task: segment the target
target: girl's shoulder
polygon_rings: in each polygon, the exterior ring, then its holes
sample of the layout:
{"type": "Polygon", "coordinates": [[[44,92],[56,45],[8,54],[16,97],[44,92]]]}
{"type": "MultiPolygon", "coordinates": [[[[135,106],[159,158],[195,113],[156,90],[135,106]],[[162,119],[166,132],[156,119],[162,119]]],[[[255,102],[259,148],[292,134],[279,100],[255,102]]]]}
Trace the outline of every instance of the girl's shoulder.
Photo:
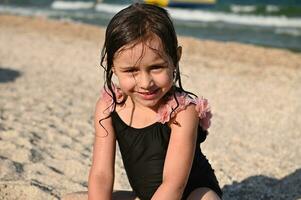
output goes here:
{"type": "Polygon", "coordinates": [[[159,107],[157,115],[157,121],[162,123],[166,123],[170,122],[173,118],[175,118],[178,113],[185,110],[188,106],[193,104],[198,114],[199,120],[199,124],[203,129],[207,130],[210,126],[210,120],[212,116],[210,107],[209,103],[207,99],[203,97],[199,97],[195,96],[183,91],[181,92],[177,91],[172,95],[170,95],[166,101],[159,107]]]}

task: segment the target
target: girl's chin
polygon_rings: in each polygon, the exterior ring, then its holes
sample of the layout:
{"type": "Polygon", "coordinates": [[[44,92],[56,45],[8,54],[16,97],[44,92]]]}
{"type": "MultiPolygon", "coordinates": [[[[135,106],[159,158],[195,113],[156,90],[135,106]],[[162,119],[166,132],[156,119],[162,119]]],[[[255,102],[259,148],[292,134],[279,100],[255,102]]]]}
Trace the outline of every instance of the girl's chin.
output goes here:
{"type": "Polygon", "coordinates": [[[139,104],[140,106],[149,108],[153,109],[157,108],[160,98],[156,99],[147,100],[138,98],[135,98],[133,99],[135,103],[139,104]]]}
{"type": "Polygon", "coordinates": [[[156,106],[158,104],[158,100],[157,99],[147,100],[139,100],[141,99],[137,100],[137,103],[143,106],[152,108],[156,106]]]}

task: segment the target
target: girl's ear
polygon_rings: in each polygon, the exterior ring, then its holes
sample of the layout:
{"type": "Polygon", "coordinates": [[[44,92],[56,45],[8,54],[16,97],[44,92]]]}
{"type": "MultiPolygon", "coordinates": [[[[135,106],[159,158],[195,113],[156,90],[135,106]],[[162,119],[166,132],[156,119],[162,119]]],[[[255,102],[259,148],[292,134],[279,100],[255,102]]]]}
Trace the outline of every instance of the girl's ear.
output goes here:
{"type": "Polygon", "coordinates": [[[178,63],[180,61],[182,53],[182,48],[180,45],[177,49],[177,53],[178,63]]]}
{"type": "Polygon", "coordinates": [[[113,74],[117,75],[116,74],[116,70],[114,66],[112,66],[112,70],[113,74]]]}

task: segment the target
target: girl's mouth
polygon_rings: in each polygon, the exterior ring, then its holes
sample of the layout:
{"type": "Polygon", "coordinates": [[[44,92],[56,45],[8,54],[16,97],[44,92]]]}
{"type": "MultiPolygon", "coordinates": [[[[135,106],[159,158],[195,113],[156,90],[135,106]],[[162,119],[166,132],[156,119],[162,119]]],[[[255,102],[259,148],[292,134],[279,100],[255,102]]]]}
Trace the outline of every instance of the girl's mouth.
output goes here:
{"type": "Polygon", "coordinates": [[[145,92],[138,92],[138,93],[142,98],[146,100],[150,100],[156,98],[157,94],[159,90],[160,89],[158,89],[154,90],[145,92]]]}

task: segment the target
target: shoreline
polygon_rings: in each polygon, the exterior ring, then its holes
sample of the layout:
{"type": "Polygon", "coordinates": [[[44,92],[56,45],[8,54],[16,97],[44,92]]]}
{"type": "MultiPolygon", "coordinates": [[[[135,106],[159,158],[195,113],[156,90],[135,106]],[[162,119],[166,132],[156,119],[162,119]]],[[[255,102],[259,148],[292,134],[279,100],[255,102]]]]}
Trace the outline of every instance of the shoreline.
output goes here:
{"type": "MultiPolygon", "coordinates": [[[[8,15],[0,14],[0,179],[0,199],[19,199],[20,195],[25,199],[57,199],[65,193],[87,190],[88,171],[91,164],[91,155],[93,140],[93,127],[92,118],[95,104],[103,83],[102,70],[99,66],[100,52],[103,43],[104,29],[96,26],[51,20],[43,18],[8,15]]],[[[179,44],[184,47],[181,63],[182,80],[184,87],[198,95],[208,98],[213,110],[213,120],[209,135],[202,149],[212,165],[225,194],[224,199],[300,199],[301,162],[300,138],[301,118],[297,113],[301,112],[300,98],[301,94],[301,54],[281,49],[267,48],[231,42],[219,42],[179,36],[179,44]]],[[[130,189],[119,154],[117,154],[115,168],[116,172],[115,189],[130,189]]]]}
{"type": "MultiPolygon", "coordinates": [[[[235,42],[226,42],[211,40],[203,40],[193,37],[179,36],[179,45],[186,47],[187,54],[197,50],[188,43],[197,43],[203,46],[200,53],[205,54],[202,56],[221,57],[231,61],[236,60],[244,62],[252,62],[252,59],[257,58],[260,65],[286,65],[286,67],[301,68],[298,58],[301,52],[294,52],[287,49],[259,46],[255,45],[235,42]],[[269,63],[265,62],[265,56],[269,59],[276,54],[275,61],[269,60],[269,63]],[[226,53],[223,51],[233,51],[234,56],[229,55],[230,53],[226,53]],[[216,50],[209,49],[209,53],[206,52],[207,47],[212,48],[216,48],[216,50]],[[257,54],[263,54],[262,56],[258,56],[257,54]],[[285,58],[281,58],[281,53],[285,58]],[[233,57],[238,55],[240,58],[233,57]]],[[[0,14],[1,18],[1,23],[3,23],[7,26],[11,26],[18,29],[18,26],[22,25],[22,29],[24,28],[29,31],[32,30],[39,32],[41,34],[54,34],[60,37],[68,39],[73,38],[78,38],[99,43],[101,49],[103,42],[105,27],[81,23],[66,22],[42,17],[38,17],[0,14]]]]}
{"type": "MultiPolygon", "coordinates": [[[[192,37],[203,40],[203,39],[207,40],[225,41],[225,37],[240,43],[249,44],[264,47],[286,49],[295,52],[300,52],[301,50],[299,46],[300,40],[298,36],[300,36],[300,22],[298,22],[298,18],[284,18],[281,16],[270,15],[265,16],[253,15],[257,19],[248,20],[249,15],[241,15],[236,12],[238,21],[233,21],[228,19],[230,13],[220,13],[221,15],[225,14],[224,18],[219,15],[215,16],[213,11],[211,20],[217,20],[216,17],[221,18],[218,20],[229,24],[224,26],[223,35],[222,37],[219,32],[221,27],[214,27],[209,26],[210,31],[212,34],[205,36],[205,38],[190,26],[183,26],[183,21],[181,21],[181,16],[178,20],[176,11],[170,10],[171,14],[174,19],[175,25],[179,35],[183,36],[192,37]],[[242,26],[247,25],[241,31],[247,28],[248,36],[244,36],[240,34],[235,35],[237,30],[233,32],[232,28],[226,28],[237,25],[242,26]],[[274,29],[270,31],[263,29],[259,31],[257,29],[261,29],[263,24],[267,29],[271,28],[274,29]],[[188,28],[190,31],[183,30],[188,28]],[[256,30],[252,30],[255,26],[256,30]]],[[[26,7],[10,5],[7,7],[4,5],[0,6],[2,13],[39,17],[40,16],[53,19],[58,18],[62,15],[66,17],[56,20],[66,20],[73,23],[81,23],[101,26],[105,26],[108,22],[108,18],[104,19],[98,15],[103,11],[111,15],[115,12],[111,12],[117,8],[114,4],[103,4],[105,8],[102,8],[101,4],[95,9],[87,9],[92,16],[87,18],[81,15],[85,15],[86,8],[81,10],[77,10],[78,16],[72,12],[68,12],[76,5],[71,3],[67,6],[63,6],[61,10],[59,5],[52,9],[50,5],[43,7],[26,7]]],[[[196,19],[195,16],[191,16],[189,24],[194,22],[193,18],[198,22],[202,23],[202,12],[199,12],[196,19]]],[[[177,14],[186,16],[185,11],[177,14]]],[[[207,18],[205,14],[205,19],[207,18]]]]}

